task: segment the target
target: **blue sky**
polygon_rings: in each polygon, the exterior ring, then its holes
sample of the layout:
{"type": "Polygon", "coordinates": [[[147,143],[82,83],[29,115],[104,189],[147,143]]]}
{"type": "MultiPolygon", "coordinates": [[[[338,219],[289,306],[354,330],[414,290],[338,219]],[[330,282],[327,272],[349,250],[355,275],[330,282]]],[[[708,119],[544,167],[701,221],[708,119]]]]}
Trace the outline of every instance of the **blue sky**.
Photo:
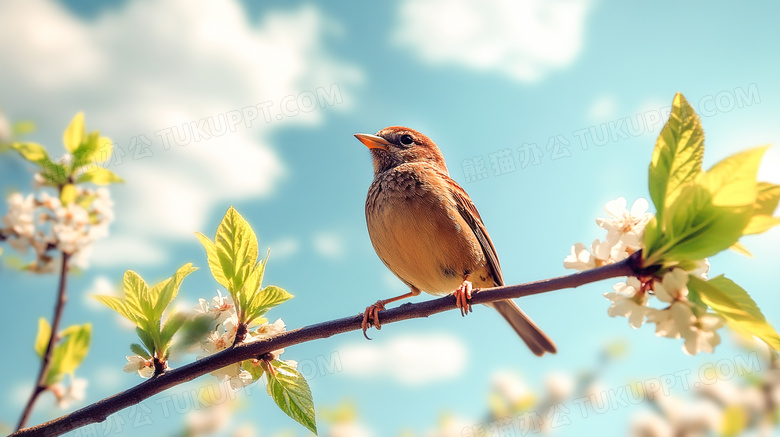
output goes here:
{"type": "MultiPolygon", "coordinates": [[[[121,370],[134,334],[86,296],[118,283],[125,269],[133,269],[152,282],[167,277],[187,261],[202,268],[187,279],[179,298],[185,306],[214,295],[217,285],[207,272],[205,254],[192,233],[212,235],[225,210],[233,204],[272,251],[265,282],[282,286],[297,297],[269,315],[283,318],[290,328],[356,313],[377,300],[405,292],[374,254],[365,227],[363,205],[372,174],[369,153],[351,134],[374,131],[390,125],[405,125],[427,133],[441,148],[453,177],[463,185],[478,207],[497,248],[508,284],[565,274],[562,263],[572,243],[604,237],[594,222],[609,199],[647,197],[647,169],[654,142],[675,92],[681,91],[701,114],[706,136],[705,168],[746,147],[780,143],[780,83],[777,78],[778,5],[766,1],[747,8],[728,3],[657,2],[646,4],[600,1],[447,2],[432,0],[380,3],[273,1],[248,5],[242,2],[132,1],[5,1],[0,7],[0,107],[11,120],[35,120],[39,129],[29,138],[61,153],[61,132],[75,112],[84,110],[88,129],[99,129],[117,144],[111,168],[128,182],[112,188],[117,216],[110,237],[96,245],[89,270],[71,280],[64,324],[91,322],[95,328],[91,352],[78,374],[89,378],[88,403],[140,382],[121,370]],[[227,133],[211,138],[182,138],[195,125],[233,121],[227,133]]],[[[652,326],[633,331],[624,320],[607,317],[607,282],[523,299],[520,304],[557,343],[559,354],[536,359],[493,312],[480,308],[463,321],[455,312],[384,327],[369,344],[356,332],[287,349],[282,358],[318,363],[318,357],[338,360],[340,370],[311,379],[316,405],[329,406],[350,398],[358,407],[363,425],[377,436],[433,430],[444,411],[475,424],[485,415],[487,390],[496,371],[518,372],[536,388],[550,370],[572,373],[595,366],[599,349],[611,339],[628,339],[629,354],[605,370],[603,384],[610,388],[744,355],[727,336],[714,355],[685,356],[678,341],[653,337],[652,326]]],[[[50,317],[54,277],[31,277],[2,266],[0,288],[4,302],[0,314],[9,329],[5,348],[15,356],[0,363],[0,422],[15,422],[38,366],[32,348],[38,316],[50,317]]],[[[755,259],[726,252],[711,259],[713,274],[725,273],[751,292],[771,323],[780,325],[778,288],[770,272],[778,257],[779,231],[744,239],[755,259]]],[[[236,422],[251,420],[265,437],[289,429],[304,434],[264,396],[254,396],[242,407],[236,422]]],[[[609,425],[609,435],[622,435],[638,406],[573,420],[555,435],[577,435],[609,425]]],[[[30,192],[30,174],[21,161],[6,155],[0,159],[0,187],[30,192]]],[[[183,414],[166,417],[155,397],[145,402],[159,436],[180,428],[183,414]]],[[[780,150],[769,150],[759,176],[780,184],[780,150]]],[[[49,399],[40,402],[33,423],[60,414],[49,399]]],[[[130,411],[121,412],[127,423],[118,435],[139,435],[130,411]]]]}

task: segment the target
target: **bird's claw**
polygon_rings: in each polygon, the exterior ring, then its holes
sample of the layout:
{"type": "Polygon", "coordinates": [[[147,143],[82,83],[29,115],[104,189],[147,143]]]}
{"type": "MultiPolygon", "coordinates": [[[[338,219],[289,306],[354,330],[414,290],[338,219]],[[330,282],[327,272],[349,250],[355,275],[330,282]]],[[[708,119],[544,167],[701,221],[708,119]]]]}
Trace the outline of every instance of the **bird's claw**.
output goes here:
{"type": "Polygon", "coordinates": [[[465,279],[460,285],[453,293],[456,299],[456,306],[460,309],[462,317],[470,312],[472,312],[472,308],[470,302],[472,295],[473,286],[471,282],[465,279]]]}
{"type": "Polygon", "coordinates": [[[385,301],[379,300],[374,304],[366,308],[365,312],[363,314],[363,318],[361,326],[364,337],[368,340],[372,340],[366,333],[368,329],[372,326],[376,327],[377,331],[381,329],[381,323],[379,319],[379,312],[385,310],[385,301]]]}

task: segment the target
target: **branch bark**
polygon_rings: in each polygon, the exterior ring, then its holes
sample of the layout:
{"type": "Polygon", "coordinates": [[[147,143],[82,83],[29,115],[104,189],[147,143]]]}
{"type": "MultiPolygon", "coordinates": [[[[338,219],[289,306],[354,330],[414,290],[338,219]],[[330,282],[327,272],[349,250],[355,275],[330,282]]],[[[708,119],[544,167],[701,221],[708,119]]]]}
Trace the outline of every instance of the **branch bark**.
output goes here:
{"type": "Polygon", "coordinates": [[[46,379],[51,363],[51,356],[57,339],[57,335],[64,307],[67,300],[66,290],[67,272],[68,274],[70,254],[63,252],[59,281],[58,294],[51,325],[51,332],[47,347],[43,356],[41,365],[35,386],[25,406],[17,426],[17,430],[21,429],[27,421],[37,399],[40,394],[47,389],[46,379]]]}
{"type": "MultiPolygon", "coordinates": [[[[318,339],[328,338],[337,334],[361,329],[362,314],[324,322],[285,332],[273,337],[250,343],[239,344],[223,351],[151,378],[134,387],[85,407],[72,413],[39,425],[17,431],[9,437],[34,436],[56,436],[87,425],[104,421],[109,415],[142,401],[160,392],[236,362],[255,358],[271,351],[318,339]]],[[[516,298],[568,288],[572,288],[610,278],[642,274],[641,265],[641,252],[636,252],[626,260],[566,276],[523,284],[483,289],[473,295],[472,304],[481,304],[506,299],[516,298]]],[[[383,325],[409,319],[426,317],[456,308],[455,297],[448,296],[419,303],[408,303],[379,313],[383,325]]]]}

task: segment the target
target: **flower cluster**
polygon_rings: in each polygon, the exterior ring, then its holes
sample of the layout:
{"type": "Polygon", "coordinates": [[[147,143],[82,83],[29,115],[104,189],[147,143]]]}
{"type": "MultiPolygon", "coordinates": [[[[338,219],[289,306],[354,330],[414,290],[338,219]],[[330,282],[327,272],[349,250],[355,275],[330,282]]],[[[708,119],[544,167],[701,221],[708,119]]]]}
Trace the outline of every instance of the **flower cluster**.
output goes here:
{"type": "Polygon", "coordinates": [[[53,384],[48,388],[54,395],[57,401],[58,408],[67,408],[74,403],[84,400],[86,389],[88,383],[87,379],[71,377],[70,383],[67,387],[61,382],[53,384]]]}
{"type": "MultiPolygon", "coordinates": [[[[743,380],[727,379],[717,373],[707,376],[713,379],[707,383],[696,383],[693,388],[691,397],[685,398],[659,391],[649,392],[639,387],[640,394],[654,406],[653,411],[647,411],[633,418],[629,435],[639,437],[659,437],[687,435],[775,435],[778,421],[777,406],[780,402],[780,369],[772,351],[757,341],[753,346],[763,349],[763,354],[768,363],[760,363],[761,370],[752,368],[745,374],[743,380]]],[[[744,342],[738,337],[737,343],[744,342]]],[[[758,357],[754,352],[751,356],[758,357]]]]}
{"type": "MultiPolygon", "coordinates": [[[[656,324],[656,335],[671,338],[684,338],[683,350],[687,353],[712,352],[720,342],[720,337],[716,331],[725,324],[720,316],[707,312],[690,301],[687,285],[690,276],[706,279],[710,263],[705,259],[696,262],[687,268],[672,266],[653,275],[631,277],[613,286],[613,292],[603,294],[611,303],[607,313],[612,317],[620,316],[628,318],[629,323],[635,330],[647,322],[656,324]],[[665,307],[655,308],[649,305],[653,295],[665,307]]],[[[642,241],[645,227],[654,215],[647,212],[648,202],[641,198],[635,201],[630,211],[626,209],[626,199],[620,198],[607,203],[606,209],[610,217],[597,219],[596,223],[608,232],[605,241],[595,240],[588,251],[582,243],[575,244],[570,255],[564,261],[564,267],[582,271],[623,260],[636,251],[642,249],[642,241]]]]}
{"type": "Polygon", "coordinates": [[[21,253],[25,253],[30,246],[36,253],[37,259],[28,269],[41,273],[52,271],[54,267],[53,258],[47,253],[53,248],[73,256],[72,261],[75,265],[86,267],[92,243],[108,234],[108,225],[114,220],[113,205],[109,190],[105,188],[92,189],[77,187],[74,201],[64,204],[60,199],[42,191],[36,198],[31,194],[24,196],[19,193],[12,194],[8,199],[9,211],[0,221],[0,237],[7,240],[10,245],[21,253]]]}
{"type": "MultiPolygon", "coordinates": [[[[212,317],[217,326],[201,344],[204,354],[198,357],[198,359],[214,354],[230,347],[235,343],[239,328],[239,321],[234,302],[230,296],[224,296],[218,291],[211,303],[201,298],[198,307],[194,310],[201,316],[212,317]]],[[[250,366],[260,366],[260,360],[248,360],[250,361],[235,363],[227,366],[210,373],[221,381],[227,380],[233,389],[238,389],[255,382],[252,374],[243,367],[250,366]]],[[[247,343],[273,336],[285,331],[285,325],[281,318],[272,323],[267,323],[267,319],[259,319],[250,328],[245,335],[243,342],[247,343]]],[[[277,359],[285,350],[280,349],[270,353],[277,359]]]]}

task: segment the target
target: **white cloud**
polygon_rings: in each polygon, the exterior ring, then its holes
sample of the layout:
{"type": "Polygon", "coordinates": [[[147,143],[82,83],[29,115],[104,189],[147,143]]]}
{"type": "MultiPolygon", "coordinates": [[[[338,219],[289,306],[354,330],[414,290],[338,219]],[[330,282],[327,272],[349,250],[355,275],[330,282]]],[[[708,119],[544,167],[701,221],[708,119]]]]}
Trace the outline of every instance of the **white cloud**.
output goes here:
{"type": "Polygon", "coordinates": [[[575,60],[581,49],[586,16],[589,8],[589,2],[585,0],[494,0],[479,2],[472,2],[465,0],[405,0],[400,7],[397,27],[392,38],[396,43],[409,48],[425,61],[435,64],[448,64],[463,65],[471,68],[498,71],[520,81],[537,81],[552,71],[566,66],[575,60]]]}
{"type": "Polygon", "coordinates": [[[618,104],[616,98],[612,95],[606,94],[608,95],[602,95],[596,98],[591,104],[587,111],[587,116],[590,121],[597,122],[602,122],[610,120],[615,117],[618,104]]]}
{"type": "Polygon", "coordinates": [[[427,334],[429,335],[401,336],[384,342],[368,343],[363,342],[349,344],[337,349],[345,373],[362,378],[388,377],[408,385],[419,385],[442,380],[454,379],[462,374],[466,367],[467,357],[466,347],[457,337],[446,334],[427,334]]]}
{"type": "Polygon", "coordinates": [[[339,258],[343,256],[345,252],[345,246],[344,237],[339,234],[330,232],[332,233],[321,233],[314,235],[312,244],[317,253],[327,258],[339,258]]]}
{"type": "Polygon", "coordinates": [[[145,239],[124,235],[117,235],[99,241],[94,244],[91,260],[91,265],[104,267],[111,266],[121,266],[126,267],[144,265],[159,265],[167,260],[167,256],[162,244],[151,244],[145,239]]]}
{"type": "MultiPolygon", "coordinates": [[[[0,90],[0,101],[10,111],[34,118],[51,145],[58,147],[62,130],[76,111],[85,110],[88,130],[98,128],[121,148],[125,156],[117,155],[111,168],[129,182],[116,190],[117,220],[106,246],[119,247],[132,237],[136,242],[135,248],[165,247],[155,236],[173,239],[191,238],[194,231],[204,231],[204,221],[215,205],[270,195],[285,173],[285,167],[269,143],[272,131],[283,125],[319,123],[324,111],[303,111],[266,122],[261,112],[249,122],[251,106],[266,102],[276,114],[287,96],[337,90],[341,102],[347,101],[351,88],[360,81],[361,71],[336,59],[322,44],[326,36],[338,34],[338,25],[311,5],[289,11],[265,13],[257,24],[250,23],[239,1],[220,2],[175,0],[129,2],[89,20],[80,19],[52,0],[11,0],[0,3],[0,65],[4,66],[0,90]],[[205,119],[218,123],[230,110],[242,117],[231,132],[198,141],[182,141],[182,146],[166,141],[162,130],[175,127],[181,130],[205,119]],[[147,148],[137,141],[142,135],[151,143],[147,148]]],[[[121,251],[97,250],[92,260],[99,265],[127,255],[121,251]]]]}
{"type": "Polygon", "coordinates": [[[287,237],[271,243],[267,246],[271,249],[271,256],[275,259],[285,259],[295,255],[299,251],[300,245],[299,241],[296,239],[291,237],[287,237]]]}

